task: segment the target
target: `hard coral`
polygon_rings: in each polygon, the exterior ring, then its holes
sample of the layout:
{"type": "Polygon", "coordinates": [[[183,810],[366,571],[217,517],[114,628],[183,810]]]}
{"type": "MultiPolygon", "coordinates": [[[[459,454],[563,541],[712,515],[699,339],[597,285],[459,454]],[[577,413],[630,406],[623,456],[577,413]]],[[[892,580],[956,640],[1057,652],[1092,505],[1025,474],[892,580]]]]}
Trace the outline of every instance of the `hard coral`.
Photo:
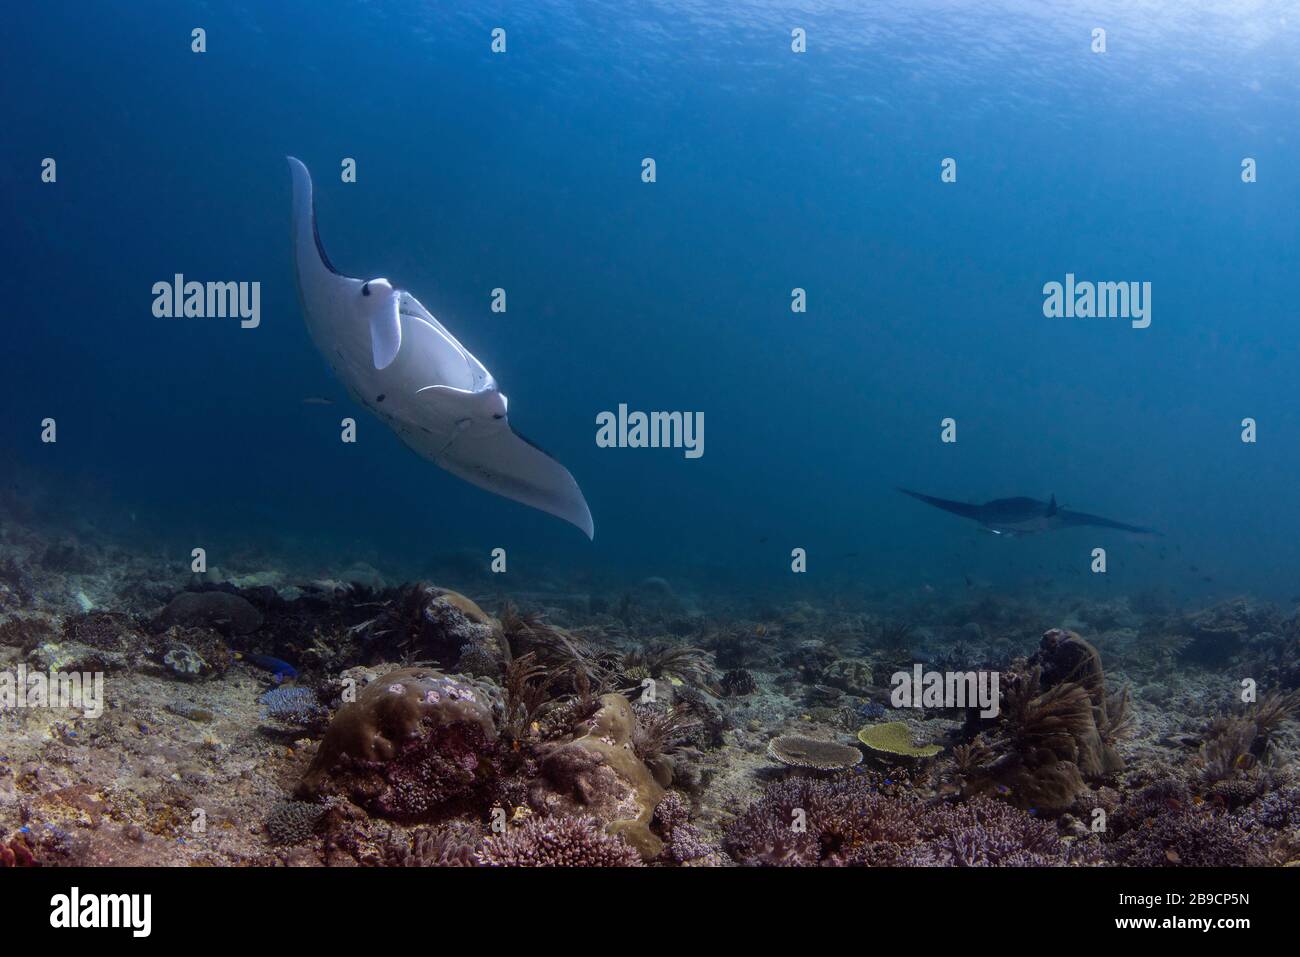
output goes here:
{"type": "Polygon", "coordinates": [[[400,819],[429,819],[488,792],[498,775],[498,751],[492,687],[461,676],[447,676],[433,669],[415,668],[395,671],[378,678],[336,714],[317,753],[296,792],[300,798],[309,799],[329,790],[340,790],[373,814],[400,819]]]}
{"type": "Polygon", "coordinates": [[[532,817],[522,826],[485,840],[478,854],[480,863],[490,866],[540,867],[619,867],[642,866],[641,854],[621,837],[608,834],[600,821],[591,817],[532,817]]]}
{"type": "Polygon", "coordinates": [[[864,727],[858,733],[858,740],[872,750],[881,754],[892,757],[921,758],[934,756],[944,749],[939,745],[927,745],[919,746],[913,743],[911,731],[905,722],[890,722],[864,727]]]}
{"type": "Polygon", "coordinates": [[[669,790],[655,811],[655,824],[665,841],[663,857],[670,862],[695,866],[720,866],[726,860],[720,849],[704,839],[695,825],[690,822],[690,809],[679,791],[669,790]]]}
{"type": "Polygon", "coordinates": [[[366,624],[364,631],[372,654],[396,655],[432,660],[448,666],[459,661],[465,646],[473,646],[475,657],[504,661],[506,656],[500,641],[500,625],[469,598],[456,592],[426,583],[417,583],[401,588],[378,617],[366,624]]]}
{"type": "Polygon", "coordinates": [[[858,748],[832,742],[791,735],[774,737],[769,743],[767,752],[770,757],[786,765],[821,770],[841,770],[857,765],[862,759],[862,753],[858,748]]]}
{"type": "Polygon", "coordinates": [[[297,726],[308,726],[318,721],[328,713],[313,690],[302,686],[281,686],[266,692],[258,700],[263,705],[262,716],[263,720],[270,720],[297,726]]]}
{"type": "Polygon", "coordinates": [[[741,864],[777,866],[884,866],[950,864],[981,866],[1064,865],[1082,854],[1058,837],[1055,827],[1022,811],[984,798],[966,803],[932,803],[906,787],[875,775],[858,773],[829,780],[794,778],[776,783],[727,830],[724,848],[741,864]]]}
{"type": "Polygon", "coordinates": [[[310,839],[317,824],[327,809],[322,805],[299,801],[285,801],[278,804],[269,815],[266,822],[266,830],[271,843],[277,845],[295,845],[303,843],[310,839]]]}
{"type": "Polygon", "coordinates": [[[154,627],[156,631],[163,631],[175,625],[212,627],[226,634],[249,634],[262,625],[262,615],[252,604],[239,595],[219,590],[197,592],[184,592],[176,596],[155,618],[154,627]]]}
{"type": "Polygon", "coordinates": [[[599,710],[578,728],[584,733],[565,743],[552,746],[542,760],[540,779],[535,780],[530,801],[537,810],[548,813],[595,815],[606,822],[611,834],[621,834],[649,860],[659,856],[663,841],[648,828],[664,790],[645,763],[637,756],[633,744],[637,718],[627,699],[614,693],[601,696],[599,710]]]}
{"type": "Polygon", "coordinates": [[[1181,780],[1161,779],[1129,795],[1109,816],[1106,840],[1109,859],[1114,863],[1132,866],[1247,866],[1265,863],[1264,840],[1261,834],[1252,833],[1251,823],[1193,795],[1181,780]]]}

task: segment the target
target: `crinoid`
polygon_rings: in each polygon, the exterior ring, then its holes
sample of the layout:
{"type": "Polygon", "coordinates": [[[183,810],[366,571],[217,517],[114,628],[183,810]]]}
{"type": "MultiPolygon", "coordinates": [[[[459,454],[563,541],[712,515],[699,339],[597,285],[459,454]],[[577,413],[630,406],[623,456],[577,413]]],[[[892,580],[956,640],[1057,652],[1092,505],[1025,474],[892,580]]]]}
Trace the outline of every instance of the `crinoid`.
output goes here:
{"type": "Polygon", "coordinates": [[[701,733],[703,723],[689,708],[656,705],[638,702],[632,706],[637,718],[632,731],[632,746],[637,755],[647,762],[665,755],[670,755],[690,743],[701,733]]]}
{"type": "Polygon", "coordinates": [[[1233,777],[1240,772],[1247,772],[1254,768],[1258,757],[1251,751],[1259,731],[1255,722],[1245,715],[1222,715],[1215,718],[1208,727],[1195,762],[1200,769],[1202,778],[1210,784],[1233,777]]]}
{"type": "Polygon", "coordinates": [[[1103,741],[1095,723],[1093,701],[1085,685],[1067,680],[1044,690],[1039,666],[1008,675],[999,723],[988,736],[981,735],[953,755],[957,761],[950,775],[965,796],[994,792],[1022,807],[1055,813],[1067,809],[1086,788],[1085,778],[1102,777],[1115,771],[1113,750],[1103,741]]]}
{"type": "Polygon", "coordinates": [[[547,704],[555,699],[552,690],[560,674],[552,673],[537,663],[535,653],[529,652],[507,663],[503,680],[504,717],[502,731],[509,737],[519,741],[527,736],[531,727],[547,704]]]}
{"type": "Polygon", "coordinates": [[[627,654],[623,660],[623,672],[640,673],[657,680],[675,678],[699,686],[713,686],[718,678],[711,653],[699,647],[663,641],[655,641],[627,654]]]}
{"type": "Polygon", "coordinates": [[[501,612],[500,620],[505,640],[514,658],[533,653],[535,662],[555,678],[557,689],[599,696],[613,689],[616,683],[617,655],[611,652],[602,652],[585,639],[566,630],[544,622],[540,615],[531,613],[521,614],[513,605],[507,605],[501,612]]]}
{"type": "Polygon", "coordinates": [[[1300,706],[1300,690],[1284,693],[1271,691],[1243,713],[1216,716],[1206,730],[1196,762],[1205,781],[1210,784],[1230,779],[1241,774],[1248,774],[1269,757],[1270,748],[1282,723],[1292,716],[1300,706]]]}
{"type": "Polygon", "coordinates": [[[868,643],[869,648],[898,651],[908,648],[913,638],[915,628],[911,622],[903,621],[882,621],[879,625],[873,640],[868,643]]]}
{"type": "Polygon", "coordinates": [[[1261,734],[1267,738],[1272,735],[1283,722],[1294,716],[1300,708],[1300,688],[1286,693],[1274,691],[1267,694],[1257,702],[1252,711],[1252,716],[1261,734]]]}

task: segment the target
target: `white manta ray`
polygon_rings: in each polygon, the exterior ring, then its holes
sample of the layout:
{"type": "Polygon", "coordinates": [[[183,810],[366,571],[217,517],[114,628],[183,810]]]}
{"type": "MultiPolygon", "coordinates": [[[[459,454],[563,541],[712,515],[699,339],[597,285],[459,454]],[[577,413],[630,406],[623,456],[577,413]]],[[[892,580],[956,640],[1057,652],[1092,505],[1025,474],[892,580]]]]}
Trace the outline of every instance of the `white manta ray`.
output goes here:
{"type": "Polygon", "coordinates": [[[380,418],[413,450],[453,474],[484,489],[560,517],[594,538],[592,517],[579,486],[564,467],[511,429],[507,413],[507,399],[490,373],[415,297],[381,277],[365,281],[344,276],[333,268],[318,238],[309,171],[298,159],[288,157],[293,179],[293,240],[298,285],[306,322],[315,345],[354,398],[380,418]]]}

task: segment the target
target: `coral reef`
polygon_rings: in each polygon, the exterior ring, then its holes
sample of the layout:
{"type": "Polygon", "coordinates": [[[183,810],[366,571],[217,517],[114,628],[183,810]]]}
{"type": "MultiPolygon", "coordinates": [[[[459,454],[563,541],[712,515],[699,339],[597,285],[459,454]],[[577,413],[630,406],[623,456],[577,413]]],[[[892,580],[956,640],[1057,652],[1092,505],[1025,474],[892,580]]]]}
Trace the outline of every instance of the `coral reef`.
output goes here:
{"type": "Polygon", "coordinates": [[[262,625],[262,614],[242,596],[219,590],[209,590],[196,592],[183,592],[171,600],[154,619],[155,631],[164,631],[175,626],[195,627],[202,626],[211,627],[229,635],[245,635],[257,630],[262,625]]]}
{"type": "Polygon", "coordinates": [[[491,788],[498,773],[497,732],[492,694],[471,679],[449,676],[433,669],[417,668],[396,671],[380,676],[335,714],[317,753],[296,791],[299,799],[309,800],[329,791],[341,792],[376,815],[408,820],[423,820],[463,805],[491,788]]]}
{"type": "Polygon", "coordinates": [[[889,866],[959,864],[967,866],[1030,866],[1063,865],[1094,853],[1090,847],[1086,852],[1061,839],[1053,826],[1009,805],[983,798],[966,803],[933,803],[902,784],[873,774],[857,773],[830,780],[793,778],[770,785],[762,797],[727,829],[724,847],[741,864],[772,866],[889,866]]]}
{"type": "Polygon", "coordinates": [[[943,751],[942,746],[933,744],[925,745],[918,745],[913,742],[910,728],[903,722],[889,722],[865,727],[858,731],[858,740],[870,750],[890,758],[922,758],[931,757],[943,751]]]}
{"type": "Polygon", "coordinates": [[[769,742],[767,752],[769,756],[785,765],[820,770],[842,770],[858,764],[862,759],[862,753],[857,748],[836,743],[792,735],[775,737],[769,742]]]}
{"type": "Polygon", "coordinates": [[[549,748],[541,763],[541,776],[534,784],[530,803],[545,814],[592,815],[605,822],[609,833],[621,835],[649,861],[662,851],[662,840],[649,829],[654,811],[665,791],[636,753],[633,741],[637,718],[628,700],[617,693],[601,696],[599,709],[579,728],[585,733],[549,748]]]}
{"type": "Polygon", "coordinates": [[[522,826],[485,840],[477,858],[485,866],[528,867],[625,867],[642,865],[642,855],[622,837],[607,833],[601,822],[592,817],[533,817],[522,826]]]}
{"type": "Polygon", "coordinates": [[[118,546],[85,529],[33,529],[15,508],[0,525],[0,671],[105,671],[103,713],[71,708],[0,708],[0,866],[84,864],[430,866],[1198,866],[1300,864],[1300,791],[1295,782],[1300,676],[1300,612],[1244,598],[1215,603],[1150,589],[1096,599],[1059,584],[1006,589],[969,581],[952,589],[861,587],[690,594],[662,579],[515,577],[506,591],[477,556],[443,556],[436,565],[461,591],[403,578],[372,552],[298,565],[256,546],[223,554],[222,567],[194,577],[185,562],[118,546]],[[1002,692],[997,716],[934,706],[898,714],[890,704],[889,675],[919,665],[944,672],[999,671],[1002,692]],[[1240,701],[1242,687],[1258,688],[1258,701],[1240,701]]]}
{"type": "Polygon", "coordinates": [[[266,821],[266,828],[270,842],[276,845],[295,845],[303,843],[311,838],[317,823],[325,813],[325,809],[322,805],[300,801],[284,801],[277,805],[271,812],[266,821]]]}

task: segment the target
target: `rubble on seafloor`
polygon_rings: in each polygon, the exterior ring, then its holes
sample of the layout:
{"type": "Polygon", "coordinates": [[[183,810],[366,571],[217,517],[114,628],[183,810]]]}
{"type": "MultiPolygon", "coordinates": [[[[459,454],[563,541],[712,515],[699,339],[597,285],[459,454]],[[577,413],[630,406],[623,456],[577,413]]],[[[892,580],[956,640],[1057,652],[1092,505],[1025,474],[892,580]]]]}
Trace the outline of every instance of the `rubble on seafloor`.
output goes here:
{"type": "Polygon", "coordinates": [[[1185,610],[1138,600],[944,594],[877,602],[679,594],[667,577],[618,588],[521,587],[517,592],[388,580],[372,566],[355,562],[339,573],[267,571],[265,555],[199,575],[114,545],[90,544],[9,522],[0,536],[0,671],[14,694],[18,677],[102,674],[102,712],[10,699],[0,711],[0,866],[91,864],[494,866],[537,865],[1228,865],[1300,863],[1300,784],[1293,775],[1300,682],[1300,613],[1244,598],[1185,610]],[[894,676],[914,672],[998,674],[1000,697],[996,715],[971,706],[894,707],[894,676]]]}

